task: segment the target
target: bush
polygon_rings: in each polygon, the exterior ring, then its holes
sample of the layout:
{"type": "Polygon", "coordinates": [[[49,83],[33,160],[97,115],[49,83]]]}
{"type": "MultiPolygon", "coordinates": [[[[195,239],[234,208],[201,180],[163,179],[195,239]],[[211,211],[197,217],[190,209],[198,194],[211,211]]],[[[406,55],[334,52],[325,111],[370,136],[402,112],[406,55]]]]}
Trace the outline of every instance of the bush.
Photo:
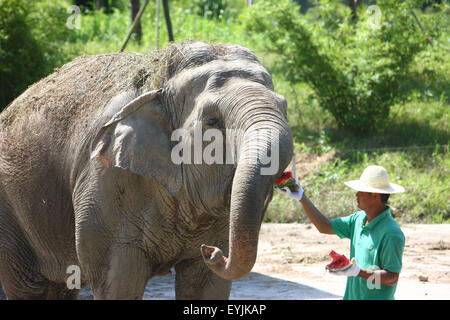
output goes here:
{"type": "Polygon", "coordinates": [[[199,16],[206,17],[210,19],[216,19],[221,17],[225,11],[226,5],[223,0],[193,0],[193,4],[196,8],[196,12],[199,16]]]}
{"type": "Polygon", "coordinates": [[[65,25],[68,15],[66,11],[67,5],[64,0],[51,1],[0,0],[0,111],[31,84],[52,72],[55,67],[60,65],[67,60],[63,42],[70,38],[70,30],[65,25]]]}
{"type": "Polygon", "coordinates": [[[359,19],[356,23],[352,21],[350,8],[334,1],[321,1],[319,6],[309,10],[307,15],[300,15],[298,6],[289,0],[259,2],[248,10],[243,17],[246,30],[252,33],[262,33],[267,40],[264,44],[264,50],[278,54],[279,58],[275,67],[284,74],[291,83],[306,82],[313,90],[322,108],[329,111],[335,119],[338,126],[359,135],[366,134],[383,127],[391,106],[404,99],[408,92],[403,84],[410,74],[409,68],[415,56],[428,45],[425,35],[419,28],[411,12],[416,4],[411,1],[400,1],[390,0],[376,1],[381,14],[379,21],[366,10],[359,13],[359,19]]]}

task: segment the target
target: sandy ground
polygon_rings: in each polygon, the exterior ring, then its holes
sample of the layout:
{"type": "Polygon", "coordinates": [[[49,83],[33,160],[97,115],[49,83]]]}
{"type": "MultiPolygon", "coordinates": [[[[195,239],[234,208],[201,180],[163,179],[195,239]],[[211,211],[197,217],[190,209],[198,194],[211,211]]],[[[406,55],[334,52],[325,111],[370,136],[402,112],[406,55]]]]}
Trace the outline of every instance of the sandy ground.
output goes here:
{"type": "MultiPolygon", "coordinates": [[[[258,258],[253,271],[258,274],[299,284],[285,296],[274,287],[273,292],[274,299],[341,299],[345,290],[345,277],[329,275],[323,267],[332,260],[327,254],[332,250],[349,255],[349,239],[341,239],[334,235],[321,235],[312,224],[263,224],[261,231],[258,258]]],[[[439,225],[411,224],[400,226],[406,238],[405,248],[403,258],[403,267],[395,296],[397,300],[408,299],[450,299],[450,225],[439,225]]]]}
{"type": "MultiPolygon", "coordinates": [[[[331,249],[349,256],[349,239],[340,239],[336,236],[320,234],[312,224],[263,224],[261,229],[258,256],[256,263],[251,273],[239,280],[233,282],[230,299],[271,300],[338,299],[342,299],[345,289],[346,278],[327,274],[324,267],[332,260],[328,255],[331,249]]],[[[437,225],[412,224],[401,226],[406,238],[405,249],[403,259],[403,267],[395,296],[397,300],[450,299],[450,225],[437,225]]],[[[174,274],[162,277],[154,277],[149,282],[143,299],[175,299],[174,274]]],[[[91,299],[90,290],[83,290],[80,295],[80,299],[91,299]]]]}

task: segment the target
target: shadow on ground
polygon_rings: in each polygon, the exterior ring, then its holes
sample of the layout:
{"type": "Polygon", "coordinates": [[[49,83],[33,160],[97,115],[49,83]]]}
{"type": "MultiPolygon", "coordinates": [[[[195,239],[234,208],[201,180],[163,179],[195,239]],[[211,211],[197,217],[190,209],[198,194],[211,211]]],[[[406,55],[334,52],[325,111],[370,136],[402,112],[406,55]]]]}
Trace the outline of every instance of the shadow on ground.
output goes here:
{"type": "MultiPolygon", "coordinates": [[[[299,283],[285,280],[264,275],[259,273],[252,272],[241,279],[233,281],[232,289],[230,297],[230,300],[296,300],[319,299],[339,299],[342,297],[310,286],[299,283]]],[[[149,280],[143,298],[145,300],[171,300],[175,299],[175,292],[174,288],[175,274],[170,274],[165,276],[155,277],[149,280]]],[[[79,299],[92,299],[92,294],[89,288],[85,288],[80,292],[79,299]]]]}
{"type": "MultiPolygon", "coordinates": [[[[232,289],[230,297],[230,300],[296,300],[319,299],[340,299],[341,297],[331,293],[309,286],[299,283],[268,276],[258,273],[252,272],[241,279],[233,281],[232,289]]],[[[155,277],[149,280],[143,298],[145,300],[175,300],[175,292],[174,288],[175,278],[175,274],[170,274],[165,276],[155,277]]],[[[93,299],[92,292],[89,286],[81,290],[79,296],[79,300],[89,300],[93,299]]],[[[2,289],[0,284],[0,301],[5,299],[2,289]]]]}

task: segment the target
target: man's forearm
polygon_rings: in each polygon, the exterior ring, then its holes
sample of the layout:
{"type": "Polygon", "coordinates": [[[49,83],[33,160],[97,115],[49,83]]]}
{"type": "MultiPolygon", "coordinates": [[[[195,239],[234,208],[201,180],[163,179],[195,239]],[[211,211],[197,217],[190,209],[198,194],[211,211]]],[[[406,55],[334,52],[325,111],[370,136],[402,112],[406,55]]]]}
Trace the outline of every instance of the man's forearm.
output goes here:
{"type": "Polygon", "coordinates": [[[331,224],[328,218],[323,215],[314,205],[305,194],[300,201],[304,209],[306,214],[311,221],[321,233],[331,234],[335,234],[331,226],[331,224]]]}
{"type": "Polygon", "coordinates": [[[395,273],[385,270],[371,270],[361,269],[359,274],[357,276],[366,279],[370,279],[371,282],[377,284],[377,282],[380,284],[390,286],[394,286],[398,281],[399,277],[399,273],[395,273]]]}

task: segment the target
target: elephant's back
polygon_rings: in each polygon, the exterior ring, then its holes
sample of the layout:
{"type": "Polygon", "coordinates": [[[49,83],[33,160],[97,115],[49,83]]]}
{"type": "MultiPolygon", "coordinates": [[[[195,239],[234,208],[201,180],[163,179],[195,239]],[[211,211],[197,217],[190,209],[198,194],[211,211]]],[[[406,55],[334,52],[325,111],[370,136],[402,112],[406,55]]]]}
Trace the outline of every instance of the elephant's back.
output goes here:
{"type": "Polygon", "coordinates": [[[108,102],[111,97],[123,90],[141,86],[152,71],[151,59],[143,55],[130,53],[121,53],[87,56],[81,56],[66,64],[49,75],[31,86],[8,106],[0,115],[0,131],[9,130],[14,127],[35,122],[47,122],[47,125],[62,128],[68,130],[72,123],[76,122],[79,117],[89,116],[108,102]]]}

